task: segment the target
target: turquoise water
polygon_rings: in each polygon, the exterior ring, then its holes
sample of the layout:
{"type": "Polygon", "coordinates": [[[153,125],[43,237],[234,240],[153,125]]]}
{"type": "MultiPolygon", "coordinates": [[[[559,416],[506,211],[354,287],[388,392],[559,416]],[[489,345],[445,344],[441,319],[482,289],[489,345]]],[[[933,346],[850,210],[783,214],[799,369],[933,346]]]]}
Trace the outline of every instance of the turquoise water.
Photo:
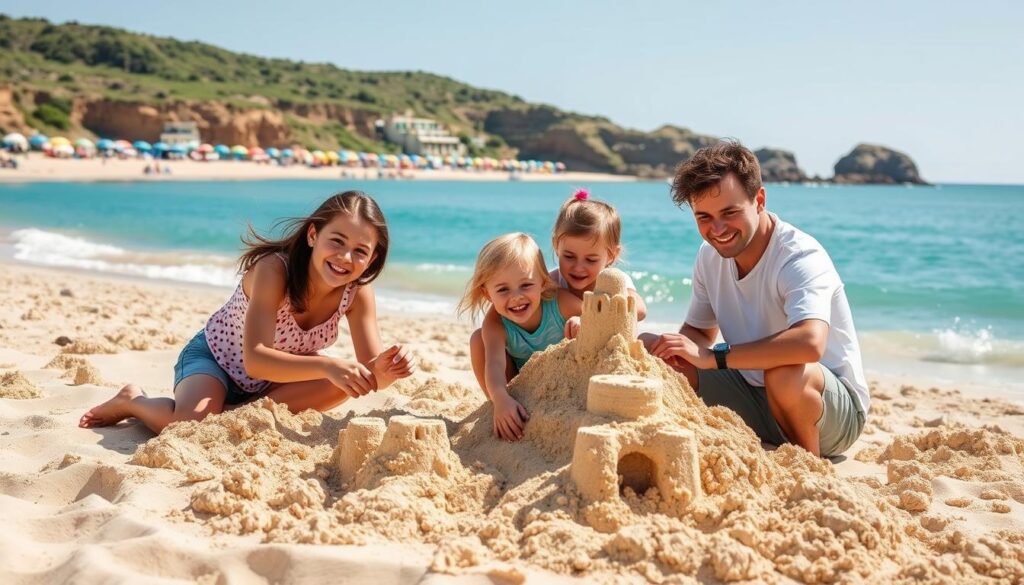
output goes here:
{"type": "MultiPolygon", "coordinates": [[[[19,261],[229,286],[234,282],[233,262],[246,224],[269,230],[277,218],[306,214],[333,191],[359,188],[378,198],[392,230],[391,262],[381,282],[382,305],[400,310],[447,312],[461,291],[480,245],[497,234],[519,230],[533,234],[550,256],[550,230],[558,207],[574,186],[557,183],[507,182],[270,181],[266,182],[50,183],[0,185],[0,228],[7,252],[19,261]]],[[[1024,187],[951,185],[930,188],[769,185],[768,208],[818,239],[829,251],[844,281],[860,332],[880,336],[892,346],[912,346],[925,360],[1024,365],[1024,187]]],[[[631,273],[650,306],[649,323],[678,324],[685,314],[693,259],[700,242],[690,211],[673,206],[665,182],[592,184],[592,195],[612,202],[622,214],[626,257],[622,267],[631,273]]]]}

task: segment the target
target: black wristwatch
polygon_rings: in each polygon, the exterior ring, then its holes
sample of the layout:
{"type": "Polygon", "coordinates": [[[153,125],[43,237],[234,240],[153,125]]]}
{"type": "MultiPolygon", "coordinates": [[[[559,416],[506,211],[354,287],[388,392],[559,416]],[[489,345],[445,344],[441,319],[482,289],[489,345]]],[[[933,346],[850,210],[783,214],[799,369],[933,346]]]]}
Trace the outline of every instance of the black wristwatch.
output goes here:
{"type": "Polygon", "coordinates": [[[718,369],[727,369],[726,355],[730,352],[730,346],[726,341],[713,345],[712,350],[715,356],[716,362],[718,369]]]}

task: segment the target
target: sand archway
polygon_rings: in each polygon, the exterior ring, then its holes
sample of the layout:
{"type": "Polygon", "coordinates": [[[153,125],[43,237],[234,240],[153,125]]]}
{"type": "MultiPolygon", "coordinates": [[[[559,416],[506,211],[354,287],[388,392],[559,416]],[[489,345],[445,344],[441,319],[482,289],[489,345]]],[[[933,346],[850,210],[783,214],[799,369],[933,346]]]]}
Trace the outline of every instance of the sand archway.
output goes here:
{"type": "Polygon", "coordinates": [[[639,495],[644,495],[651,487],[656,487],[658,472],[655,462],[645,454],[639,451],[633,451],[620,455],[617,467],[617,475],[619,479],[619,494],[624,494],[627,488],[639,495]]]}

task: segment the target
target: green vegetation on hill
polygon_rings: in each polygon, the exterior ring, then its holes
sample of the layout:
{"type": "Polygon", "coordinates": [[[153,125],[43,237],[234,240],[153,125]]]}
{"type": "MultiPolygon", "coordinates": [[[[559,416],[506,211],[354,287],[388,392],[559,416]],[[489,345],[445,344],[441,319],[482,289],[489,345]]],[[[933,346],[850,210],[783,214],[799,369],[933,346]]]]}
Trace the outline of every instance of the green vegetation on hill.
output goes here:
{"type": "MultiPolygon", "coordinates": [[[[374,123],[378,118],[407,111],[442,122],[466,145],[470,156],[518,157],[565,162],[570,169],[656,176],[669,175],[677,164],[717,138],[668,124],[649,133],[622,127],[602,117],[565,112],[549,105],[532,104],[505,92],[478,88],[446,77],[424,72],[377,72],[345,70],[329,64],[268,58],[232,52],[209,44],[134,33],[110,27],[75,23],[53,24],[43,19],[13,19],[0,13],[0,132],[37,130],[48,133],[156,140],[165,120],[196,120],[206,141],[271,146],[300,145],[310,148],[346,148],[366,151],[395,152],[396,146],[382,141],[374,123]]],[[[807,180],[791,153],[776,149],[759,150],[766,180],[807,180]]],[[[905,181],[914,172],[882,177],[895,163],[845,173],[848,181],[905,181]]]]}
{"type": "Polygon", "coordinates": [[[7,81],[50,89],[71,88],[98,90],[108,97],[133,101],[177,99],[220,100],[239,95],[259,95],[272,100],[303,103],[332,102],[383,113],[411,109],[456,123],[463,118],[454,112],[459,108],[502,107],[522,103],[521,99],[501,92],[476,88],[445,77],[421,72],[361,72],[344,70],[329,64],[314,64],[235,53],[207,44],[132,33],[114,28],[71,23],[56,25],[41,19],[12,19],[0,14],[0,75],[7,81]]]}

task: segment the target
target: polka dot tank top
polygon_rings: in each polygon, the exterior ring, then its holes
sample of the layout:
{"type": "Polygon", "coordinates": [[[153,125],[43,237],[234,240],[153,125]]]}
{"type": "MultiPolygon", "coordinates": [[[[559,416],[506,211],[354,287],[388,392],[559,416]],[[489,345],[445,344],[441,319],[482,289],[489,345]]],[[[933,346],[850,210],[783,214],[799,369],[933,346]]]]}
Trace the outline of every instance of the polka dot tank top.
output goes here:
{"type": "MultiPolygon", "coordinates": [[[[205,328],[208,345],[218,364],[243,391],[254,393],[261,392],[270,386],[271,382],[251,378],[247,375],[243,364],[242,347],[243,324],[249,302],[241,281],[228,302],[211,316],[205,328]]],[[[350,308],[358,286],[351,282],[344,290],[338,309],[329,319],[307,330],[302,329],[296,322],[287,295],[277,313],[274,344],[274,349],[298,355],[313,354],[335,343],[338,336],[338,325],[340,318],[350,308]]]]}

